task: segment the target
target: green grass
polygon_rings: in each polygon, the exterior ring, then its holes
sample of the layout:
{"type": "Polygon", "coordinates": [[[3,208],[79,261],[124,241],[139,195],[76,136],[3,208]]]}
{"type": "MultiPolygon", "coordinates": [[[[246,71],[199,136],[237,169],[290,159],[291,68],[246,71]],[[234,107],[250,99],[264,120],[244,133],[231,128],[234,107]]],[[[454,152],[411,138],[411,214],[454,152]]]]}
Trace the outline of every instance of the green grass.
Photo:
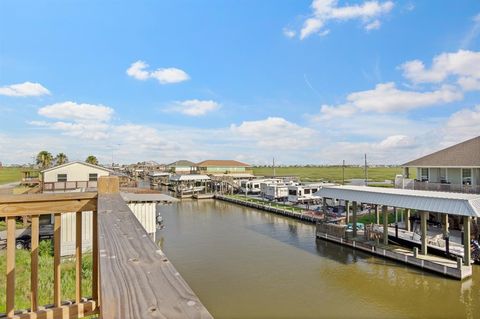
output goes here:
{"type": "MultiPolygon", "coordinates": [[[[21,220],[17,220],[16,223],[16,229],[20,229],[28,227],[29,226],[24,226],[23,222],[21,220]]],[[[3,221],[0,221],[0,231],[5,231],[7,228],[5,220],[1,220],[3,221]]]]}
{"type": "MultiPolygon", "coordinates": [[[[373,210],[372,210],[371,214],[367,214],[362,216],[359,216],[357,219],[358,222],[366,224],[375,223],[375,214],[373,210]]],[[[395,223],[395,215],[391,211],[388,215],[388,223],[390,224],[395,223]]],[[[398,209],[397,212],[399,222],[401,219],[401,215],[405,212],[401,209],[398,209]]],[[[380,213],[380,218],[379,225],[383,224],[383,217],[381,211],[380,213]]],[[[351,214],[350,216],[350,223],[351,221],[351,214]]]]}
{"type": "Polygon", "coordinates": [[[0,185],[3,184],[20,181],[22,180],[22,172],[23,168],[9,167],[3,167],[1,168],[0,169],[0,185]]]}
{"type": "MultiPolygon", "coordinates": [[[[15,309],[26,309],[30,307],[30,251],[26,250],[16,250],[16,280],[15,303],[15,309]]],[[[39,256],[39,305],[45,305],[53,303],[53,256],[44,253],[39,256]]],[[[74,260],[69,259],[62,262],[61,267],[62,300],[75,300],[75,265],[74,260]]],[[[91,296],[92,286],[92,255],[85,253],[82,260],[82,296],[91,296]]],[[[6,298],[6,276],[5,272],[6,266],[6,256],[5,251],[0,251],[0,312],[5,312],[6,298]]]]}
{"type": "MultiPolygon", "coordinates": [[[[280,176],[285,175],[296,175],[303,181],[323,181],[342,182],[342,166],[330,166],[328,167],[282,167],[276,168],[276,175],[280,176]]],[[[402,174],[402,167],[381,167],[379,168],[368,168],[368,179],[376,182],[388,180],[394,180],[396,174],[402,174]]],[[[364,178],[364,169],[360,167],[345,167],[345,179],[360,179],[364,178]]],[[[269,176],[273,175],[273,169],[270,167],[254,167],[253,170],[254,175],[263,176],[269,176]]]]}
{"type": "Polygon", "coordinates": [[[254,198],[246,197],[243,195],[226,195],[227,197],[234,198],[238,200],[260,204],[267,206],[283,209],[286,209],[290,211],[298,212],[302,212],[304,210],[301,208],[295,207],[290,205],[286,205],[279,203],[265,201],[258,199],[254,198]]]}

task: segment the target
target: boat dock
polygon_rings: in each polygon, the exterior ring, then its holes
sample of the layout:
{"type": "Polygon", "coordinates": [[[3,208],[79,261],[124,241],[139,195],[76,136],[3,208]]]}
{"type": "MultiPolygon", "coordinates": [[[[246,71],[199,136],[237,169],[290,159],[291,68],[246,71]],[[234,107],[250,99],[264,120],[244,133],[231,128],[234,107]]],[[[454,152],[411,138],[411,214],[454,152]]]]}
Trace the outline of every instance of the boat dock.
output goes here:
{"type": "Polygon", "coordinates": [[[361,238],[349,239],[332,234],[325,228],[325,224],[317,224],[316,237],[320,239],[329,241],[356,249],[378,256],[390,259],[439,274],[452,278],[462,280],[472,276],[472,266],[464,265],[462,259],[453,260],[443,257],[431,255],[423,255],[418,253],[418,247],[411,250],[404,247],[392,244],[385,245],[374,241],[366,241],[361,238]]]}
{"type": "Polygon", "coordinates": [[[317,215],[303,211],[299,212],[295,211],[293,207],[289,210],[287,207],[283,208],[277,207],[272,206],[270,202],[265,202],[265,204],[243,200],[238,199],[227,196],[216,194],[214,199],[217,199],[233,203],[240,205],[254,208],[273,213],[297,219],[304,221],[315,223],[323,219],[323,214],[317,215]]]}

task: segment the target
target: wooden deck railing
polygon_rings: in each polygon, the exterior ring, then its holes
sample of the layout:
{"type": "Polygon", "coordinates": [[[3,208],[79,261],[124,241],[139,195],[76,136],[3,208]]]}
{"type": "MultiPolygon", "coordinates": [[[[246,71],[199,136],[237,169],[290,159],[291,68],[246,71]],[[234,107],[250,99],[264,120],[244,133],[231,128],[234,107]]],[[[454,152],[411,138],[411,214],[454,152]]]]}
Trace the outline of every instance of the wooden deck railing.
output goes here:
{"type": "Polygon", "coordinates": [[[13,318],[78,318],[97,313],[98,301],[98,235],[97,228],[93,226],[93,241],[92,292],[81,292],[82,278],[82,212],[93,211],[94,226],[97,219],[97,193],[66,193],[61,194],[10,195],[6,196],[0,196],[0,217],[6,218],[7,230],[6,268],[6,313],[2,317],[13,318]],[[15,261],[16,249],[16,217],[31,216],[31,264],[30,268],[31,282],[30,294],[31,298],[30,309],[15,311],[15,283],[16,265],[15,261]],[[39,216],[54,214],[54,232],[53,236],[54,246],[53,268],[54,278],[53,305],[39,305],[39,216]],[[60,256],[61,242],[61,215],[68,212],[76,212],[76,242],[75,265],[76,272],[75,289],[75,301],[62,301],[61,270],[61,260],[60,256]],[[81,298],[85,295],[91,296],[91,298],[81,298]]]}
{"type": "Polygon", "coordinates": [[[42,191],[45,192],[53,192],[70,191],[80,189],[87,190],[91,189],[92,190],[96,190],[97,188],[98,182],[96,181],[68,181],[66,182],[43,182],[42,185],[42,191]]]}
{"type": "Polygon", "coordinates": [[[0,217],[5,217],[7,222],[7,243],[6,314],[0,316],[6,318],[79,318],[97,313],[103,319],[126,318],[213,318],[163,253],[150,238],[143,227],[121,197],[118,177],[100,177],[98,184],[98,193],[72,193],[0,196],[0,217]],[[16,218],[20,216],[31,216],[31,302],[30,309],[23,310],[15,308],[15,277],[16,265],[15,261],[16,247],[15,229],[16,218]],[[53,305],[39,306],[39,217],[44,214],[54,214],[54,282],[53,305]],[[61,282],[61,240],[62,214],[76,211],[75,288],[75,300],[63,300],[61,282]],[[92,228],[93,245],[92,288],[91,294],[82,291],[82,212],[93,211],[92,228]]]}

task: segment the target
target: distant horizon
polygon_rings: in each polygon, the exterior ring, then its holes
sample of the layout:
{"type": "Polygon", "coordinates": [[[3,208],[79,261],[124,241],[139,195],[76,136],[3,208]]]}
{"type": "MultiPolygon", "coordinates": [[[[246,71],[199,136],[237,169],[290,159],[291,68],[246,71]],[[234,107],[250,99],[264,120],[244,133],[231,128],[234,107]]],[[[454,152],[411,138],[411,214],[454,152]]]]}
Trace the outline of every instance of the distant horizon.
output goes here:
{"type": "Polygon", "coordinates": [[[146,159],[170,163],[182,157],[197,161],[216,158],[231,159],[258,165],[268,165],[274,157],[278,165],[340,165],[343,160],[352,165],[362,165],[365,152],[371,165],[397,165],[480,135],[480,3],[464,0],[442,3],[432,0],[374,0],[232,1],[214,0],[203,3],[191,1],[139,1],[132,5],[112,1],[48,2],[2,0],[0,15],[0,160],[4,165],[33,162],[38,152],[46,150],[54,155],[63,151],[71,159],[83,160],[93,153],[101,163],[137,163],[146,159]]]}

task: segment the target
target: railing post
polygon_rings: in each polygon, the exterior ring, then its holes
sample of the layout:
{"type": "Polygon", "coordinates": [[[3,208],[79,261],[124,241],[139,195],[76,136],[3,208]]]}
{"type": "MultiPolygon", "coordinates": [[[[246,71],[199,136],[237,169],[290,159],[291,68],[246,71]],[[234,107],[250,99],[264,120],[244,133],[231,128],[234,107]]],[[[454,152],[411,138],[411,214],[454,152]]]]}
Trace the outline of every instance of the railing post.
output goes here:
{"type": "Polygon", "coordinates": [[[54,216],[54,303],[55,307],[61,307],[61,214],[57,212],[54,216]]]}
{"type": "Polygon", "coordinates": [[[39,243],[39,215],[35,215],[31,217],[31,311],[34,312],[38,310],[38,272],[39,266],[38,268],[39,253],[38,249],[39,243]]]}
{"type": "Polygon", "coordinates": [[[15,298],[15,251],[16,247],[15,224],[15,217],[7,217],[7,271],[6,269],[7,277],[7,286],[6,303],[6,307],[7,317],[10,318],[14,316],[15,298]]]}
{"type": "Polygon", "coordinates": [[[82,267],[82,213],[81,211],[76,213],[76,287],[75,292],[76,290],[76,296],[75,300],[77,304],[81,302],[82,293],[81,289],[82,267]]]}

